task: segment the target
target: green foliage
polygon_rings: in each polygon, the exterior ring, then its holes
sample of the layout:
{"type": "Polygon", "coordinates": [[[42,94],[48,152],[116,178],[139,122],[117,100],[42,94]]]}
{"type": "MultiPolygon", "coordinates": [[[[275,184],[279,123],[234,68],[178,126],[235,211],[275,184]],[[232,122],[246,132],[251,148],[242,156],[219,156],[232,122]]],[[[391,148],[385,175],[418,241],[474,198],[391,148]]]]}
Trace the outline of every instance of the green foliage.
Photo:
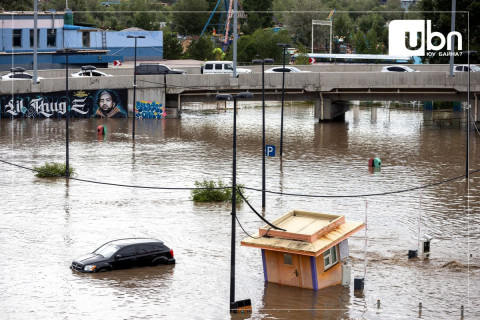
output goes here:
{"type": "Polygon", "coordinates": [[[0,8],[2,8],[6,10],[7,11],[33,11],[33,2],[30,0],[14,0],[16,1],[8,0],[0,0],[0,8]]]}
{"type": "Polygon", "coordinates": [[[223,49],[217,48],[216,48],[212,51],[213,57],[214,55],[214,60],[218,61],[223,60],[224,60],[225,56],[225,53],[221,50],[223,49]]]}
{"type": "Polygon", "coordinates": [[[256,0],[244,0],[242,6],[247,15],[247,18],[243,24],[241,24],[241,32],[245,34],[253,34],[257,29],[261,29],[266,28],[273,26],[273,14],[265,11],[271,10],[272,4],[272,0],[264,0],[260,1],[256,0]]]}
{"type": "MultiPolygon", "coordinates": [[[[59,177],[66,176],[66,164],[64,163],[48,162],[44,165],[39,167],[35,166],[33,166],[34,170],[37,171],[36,176],[42,178],[55,177],[59,177]]],[[[70,176],[73,176],[75,171],[71,166],[69,166],[69,170],[70,176]]]]}
{"type": "Polygon", "coordinates": [[[180,0],[173,5],[173,9],[175,12],[171,17],[174,30],[184,35],[194,34],[199,35],[209,17],[208,9],[209,5],[205,0],[180,0]]]}
{"type": "MultiPolygon", "coordinates": [[[[232,188],[226,185],[221,181],[216,182],[212,180],[205,180],[205,179],[201,182],[195,180],[195,187],[198,188],[191,191],[192,200],[195,202],[230,202],[232,199],[232,188]]],[[[244,192],[244,188],[242,184],[237,184],[237,187],[243,195],[244,192]]],[[[236,203],[241,203],[243,200],[237,192],[236,197],[236,203]]]]}
{"type": "MultiPolygon", "coordinates": [[[[480,19],[476,18],[480,16],[480,2],[469,0],[456,0],[456,8],[455,29],[462,34],[463,41],[462,50],[467,51],[467,40],[468,26],[470,29],[470,46],[469,50],[478,52],[480,49],[480,19]],[[467,19],[469,15],[470,19],[467,19]]],[[[421,17],[420,19],[431,20],[432,26],[432,32],[439,32],[446,36],[451,30],[451,1],[446,1],[422,0],[408,13],[418,10],[421,17]]],[[[424,58],[425,62],[434,63],[449,63],[449,57],[440,57],[437,53],[436,57],[424,58]]],[[[465,54],[460,57],[455,58],[455,63],[466,63],[467,59],[467,55],[465,54]]],[[[470,56],[470,63],[480,63],[480,54],[470,56]]],[[[433,41],[439,41],[438,38],[434,38],[433,41]]],[[[448,51],[445,45],[444,51],[448,51]]]]}
{"type": "Polygon", "coordinates": [[[164,31],[163,43],[164,47],[163,46],[164,52],[164,59],[180,59],[182,56],[183,52],[183,48],[175,33],[166,31],[164,31]]]}
{"type": "MultiPolygon", "coordinates": [[[[274,59],[277,64],[283,61],[283,48],[276,45],[279,43],[287,43],[291,40],[287,30],[283,30],[276,32],[270,29],[260,29],[255,31],[253,35],[246,35],[239,38],[238,45],[238,50],[237,57],[239,62],[249,63],[256,58],[261,59],[270,58],[274,59]]],[[[230,60],[232,55],[231,47],[227,54],[230,60]]],[[[289,61],[288,55],[286,58],[287,64],[289,61]]]]}
{"type": "Polygon", "coordinates": [[[214,58],[213,49],[214,51],[215,46],[213,42],[209,36],[202,36],[197,39],[192,41],[188,47],[186,51],[186,56],[191,59],[202,60],[213,60],[214,58]]]}

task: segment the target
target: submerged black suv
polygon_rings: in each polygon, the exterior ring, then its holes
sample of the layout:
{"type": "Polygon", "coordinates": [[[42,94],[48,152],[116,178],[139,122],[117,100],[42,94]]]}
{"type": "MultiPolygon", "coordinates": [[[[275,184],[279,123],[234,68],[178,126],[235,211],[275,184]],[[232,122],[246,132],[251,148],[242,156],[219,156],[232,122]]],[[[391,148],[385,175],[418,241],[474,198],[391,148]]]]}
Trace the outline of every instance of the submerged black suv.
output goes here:
{"type": "Polygon", "coordinates": [[[153,266],[161,264],[174,264],[175,262],[173,250],[167,247],[162,241],[153,239],[141,238],[129,238],[125,239],[114,240],[106,243],[91,253],[78,258],[73,261],[70,267],[73,270],[86,273],[90,273],[114,270],[147,266],[153,266]]]}

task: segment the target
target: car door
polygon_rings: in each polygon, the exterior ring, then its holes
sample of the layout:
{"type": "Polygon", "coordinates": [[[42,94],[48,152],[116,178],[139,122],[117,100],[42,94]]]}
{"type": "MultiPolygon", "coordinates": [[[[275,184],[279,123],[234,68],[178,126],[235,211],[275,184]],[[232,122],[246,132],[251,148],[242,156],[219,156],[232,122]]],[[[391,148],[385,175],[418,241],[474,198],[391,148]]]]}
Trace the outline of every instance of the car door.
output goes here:
{"type": "Polygon", "coordinates": [[[114,256],[114,260],[112,263],[112,267],[115,269],[121,269],[132,268],[137,266],[137,255],[136,248],[134,245],[130,245],[123,248],[118,251],[114,256]]]}
{"type": "Polygon", "coordinates": [[[147,266],[151,265],[154,258],[154,251],[155,251],[152,245],[148,244],[140,244],[142,245],[137,245],[137,265],[140,266],[147,266]]]}
{"type": "Polygon", "coordinates": [[[170,72],[170,68],[169,70],[166,66],[160,65],[158,67],[158,73],[161,74],[169,74],[170,72]]]}

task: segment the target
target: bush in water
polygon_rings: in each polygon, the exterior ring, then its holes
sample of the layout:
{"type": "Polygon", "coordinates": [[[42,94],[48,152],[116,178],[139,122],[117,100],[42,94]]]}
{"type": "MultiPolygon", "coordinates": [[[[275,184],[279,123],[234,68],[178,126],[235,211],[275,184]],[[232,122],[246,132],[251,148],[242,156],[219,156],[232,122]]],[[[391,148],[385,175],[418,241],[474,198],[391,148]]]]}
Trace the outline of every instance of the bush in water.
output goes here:
{"type": "MultiPolygon", "coordinates": [[[[191,191],[192,199],[195,202],[227,202],[231,201],[232,197],[232,190],[231,186],[227,186],[221,181],[216,182],[212,180],[204,180],[201,182],[195,180],[195,187],[198,188],[191,191]]],[[[243,201],[240,195],[237,192],[236,197],[236,203],[239,203],[243,201]]],[[[237,187],[243,195],[244,191],[243,185],[237,183],[237,187]]]]}
{"type": "MultiPolygon", "coordinates": [[[[47,162],[45,165],[39,167],[35,166],[33,166],[33,167],[36,172],[36,176],[41,178],[48,177],[62,177],[66,176],[66,164],[64,163],[47,162]]],[[[69,169],[70,176],[73,176],[75,170],[70,166],[69,169]]]]}

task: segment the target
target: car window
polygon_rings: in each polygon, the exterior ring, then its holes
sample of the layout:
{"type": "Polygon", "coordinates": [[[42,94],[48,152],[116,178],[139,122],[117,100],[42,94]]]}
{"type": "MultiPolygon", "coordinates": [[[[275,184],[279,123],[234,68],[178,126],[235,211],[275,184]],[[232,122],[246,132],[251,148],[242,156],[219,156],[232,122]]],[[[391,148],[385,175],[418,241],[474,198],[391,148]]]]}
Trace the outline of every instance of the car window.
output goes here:
{"type": "Polygon", "coordinates": [[[129,246],[124,248],[120,250],[119,250],[117,254],[122,256],[123,257],[127,257],[136,255],[136,251],[135,246],[129,246]]]}
{"type": "Polygon", "coordinates": [[[231,64],[225,64],[225,70],[233,70],[233,65],[231,64]]]}
{"type": "Polygon", "coordinates": [[[27,74],[19,73],[21,74],[16,74],[12,75],[12,78],[19,79],[31,79],[32,77],[31,75],[27,74]]]}
{"type": "Polygon", "coordinates": [[[205,70],[212,70],[213,68],[213,64],[206,64],[205,66],[205,70]]]}
{"type": "Polygon", "coordinates": [[[162,250],[162,247],[155,245],[139,245],[137,248],[139,254],[151,253],[154,252],[162,250]]]}
{"type": "Polygon", "coordinates": [[[215,64],[215,70],[222,70],[222,64],[215,64]]]}
{"type": "Polygon", "coordinates": [[[165,73],[169,71],[169,69],[165,66],[159,65],[158,68],[159,73],[165,73]]]}
{"type": "Polygon", "coordinates": [[[95,71],[93,71],[91,75],[94,76],[101,76],[103,75],[99,72],[95,71]]]}
{"type": "Polygon", "coordinates": [[[99,254],[106,258],[109,258],[113,256],[113,254],[115,254],[119,248],[120,247],[110,244],[106,244],[94,251],[94,253],[99,254]]]}

